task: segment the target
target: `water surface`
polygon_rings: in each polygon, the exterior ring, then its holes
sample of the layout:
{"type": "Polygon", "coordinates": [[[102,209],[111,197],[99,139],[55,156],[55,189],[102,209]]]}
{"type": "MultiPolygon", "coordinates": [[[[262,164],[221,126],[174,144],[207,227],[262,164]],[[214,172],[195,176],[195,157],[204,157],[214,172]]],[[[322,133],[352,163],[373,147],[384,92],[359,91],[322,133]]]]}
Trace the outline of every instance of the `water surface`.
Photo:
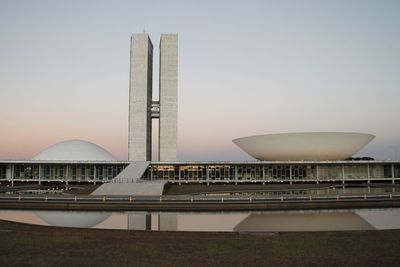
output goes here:
{"type": "Polygon", "coordinates": [[[162,231],[215,231],[238,232],[266,232],[289,231],[334,231],[400,229],[400,207],[391,209],[357,209],[323,210],[276,211],[254,212],[92,212],[70,211],[36,211],[14,210],[0,210],[0,219],[17,222],[49,226],[106,229],[145,230],[162,231]]]}

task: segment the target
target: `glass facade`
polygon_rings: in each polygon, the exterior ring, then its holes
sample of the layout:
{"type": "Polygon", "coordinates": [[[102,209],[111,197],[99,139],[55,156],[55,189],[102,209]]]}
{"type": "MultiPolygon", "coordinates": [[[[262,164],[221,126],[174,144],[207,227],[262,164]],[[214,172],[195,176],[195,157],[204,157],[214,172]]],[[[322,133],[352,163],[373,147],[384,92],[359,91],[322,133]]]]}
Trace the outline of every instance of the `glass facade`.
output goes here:
{"type": "Polygon", "coordinates": [[[6,179],[7,167],[6,165],[0,165],[0,179],[6,179]]]}
{"type": "Polygon", "coordinates": [[[395,178],[399,178],[400,176],[400,164],[398,165],[393,165],[394,177],[395,178]]]}
{"type": "Polygon", "coordinates": [[[38,179],[39,177],[39,165],[35,164],[18,164],[20,165],[15,165],[14,170],[14,178],[17,179],[24,179],[22,180],[28,179],[26,180],[38,179]]]}
{"type": "Polygon", "coordinates": [[[216,181],[225,181],[234,180],[235,174],[235,168],[234,166],[226,165],[209,165],[205,171],[206,173],[208,170],[208,174],[209,180],[216,181]]]}
{"type": "MultiPolygon", "coordinates": [[[[344,168],[344,178],[351,179],[363,179],[368,178],[368,165],[345,165],[344,168]]],[[[370,167],[370,171],[371,173],[371,169],[370,167]]]]}
{"type": "Polygon", "coordinates": [[[321,164],[323,165],[318,165],[317,169],[318,177],[319,180],[343,180],[342,165],[331,165],[321,164]]]}
{"type": "MultiPolygon", "coordinates": [[[[208,183],[225,182],[229,183],[258,182],[263,182],[332,181],[344,181],[385,180],[400,179],[400,164],[372,162],[330,162],[303,163],[296,162],[292,164],[288,163],[277,164],[273,163],[262,163],[258,164],[252,163],[179,163],[179,162],[167,164],[151,162],[141,179],[148,180],[167,180],[173,182],[188,182],[208,183]]],[[[31,164],[25,163],[0,164],[0,180],[39,181],[101,182],[108,182],[114,178],[129,164],[128,162],[95,164],[81,163],[53,163],[49,164],[36,162],[31,164]]]]}
{"type": "Polygon", "coordinates": [[[110,180],[117,176],[125,167],[125,166],[106,165],[99,165],[95,167],[96,173],[96,178],[97,180],[106,181],[110,180]]]}
{"type": "Polygon", "coordinates": [[[384,171],[384,165],[378,165],[372,164],[374,165],[370,165],[369,170],[370,168],[370,178],[385,178],[384,171]]]}
{"type": "Polygon", "coordinates": [[[116,177],[128,164],[20,164],[4,165],[6,164],[0,166],[0,179],[11,180],[9,179],[20,180],[29,180],[56,181],[85,181],[89,182],[100,181],[108,181],[116,177]]]}
{"type": "Polygon", "coordinates": [[[64,180],[67,178],[67,174],[66,170],[67,166],[63,165],[44,165],[40,167],[42,171],[41,174],[40,179],[49,180],[64,180]]]}

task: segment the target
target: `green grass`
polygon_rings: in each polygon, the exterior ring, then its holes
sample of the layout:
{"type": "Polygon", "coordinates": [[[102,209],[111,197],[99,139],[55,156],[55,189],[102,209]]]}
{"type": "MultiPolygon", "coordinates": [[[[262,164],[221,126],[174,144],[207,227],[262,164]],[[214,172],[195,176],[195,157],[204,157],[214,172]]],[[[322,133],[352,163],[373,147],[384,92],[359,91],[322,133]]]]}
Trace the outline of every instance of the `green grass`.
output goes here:
{"type": "Polygon", "coordinates": [[[400,266],[400,230],[380,231],[319,232],[254,234],[244,233],[160,232],[63,228],[28,225],[10,222],[0,221],[0,266],[55,266],[59,267],[68,266],[325,266],[400,266]]]}

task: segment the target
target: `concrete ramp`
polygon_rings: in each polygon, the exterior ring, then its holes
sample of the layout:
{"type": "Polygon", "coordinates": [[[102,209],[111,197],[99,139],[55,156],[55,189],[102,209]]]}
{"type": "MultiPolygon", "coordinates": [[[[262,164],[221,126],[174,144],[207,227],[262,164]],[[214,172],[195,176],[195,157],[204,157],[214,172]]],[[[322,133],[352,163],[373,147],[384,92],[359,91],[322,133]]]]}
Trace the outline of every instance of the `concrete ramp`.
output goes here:
{"type": "Polygon", "coordinates": [[[159,180],[157,181],[150,181],[140,180],[143,175],[149,166],[150,162],[132,162],[118,175],[108,183],[103,184],[93,192],[92,191],[91,195],[151,195],[162,195],[164,187],[166,181],[159,180]]]}
{"type": "Polygon", "coordinates": [[[145,181],[147,182],[131,183],[106,183],[102,185],[90,195],[131,195],[144,196],[149,195],[153,196],[158,195],[162,195],[165,183],[165,181],[145,181]]]}
{"type": "Polygon", "coordinates": [[[130,164],[120,173],[113,179],[109,182],[114,183],[134,183],[138,182],[145,172],[150,164],[150,162],[144,161],[133,162],[130,164]]]}

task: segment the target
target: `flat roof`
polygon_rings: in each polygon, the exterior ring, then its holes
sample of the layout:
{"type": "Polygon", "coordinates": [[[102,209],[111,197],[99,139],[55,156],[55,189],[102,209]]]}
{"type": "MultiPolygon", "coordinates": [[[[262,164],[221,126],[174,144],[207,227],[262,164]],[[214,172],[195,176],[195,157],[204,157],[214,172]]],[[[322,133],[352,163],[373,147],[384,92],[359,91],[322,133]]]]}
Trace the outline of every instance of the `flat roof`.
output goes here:
{"type": "MultiPolygon", "coordinates": [[[[400,160],[352,160],[330,161],[257,161],[252,161],[180,161],[170,162],[150,161],[150,164],[157,165],[250,165],[279,164],[364,164],[368,163],[373,164],[400,164],[400,160]]],[[[59,160],[0,160],[0,164],[129,164],[134,161],[91,161],[75,160],[71,161],[59,160]]]]}

